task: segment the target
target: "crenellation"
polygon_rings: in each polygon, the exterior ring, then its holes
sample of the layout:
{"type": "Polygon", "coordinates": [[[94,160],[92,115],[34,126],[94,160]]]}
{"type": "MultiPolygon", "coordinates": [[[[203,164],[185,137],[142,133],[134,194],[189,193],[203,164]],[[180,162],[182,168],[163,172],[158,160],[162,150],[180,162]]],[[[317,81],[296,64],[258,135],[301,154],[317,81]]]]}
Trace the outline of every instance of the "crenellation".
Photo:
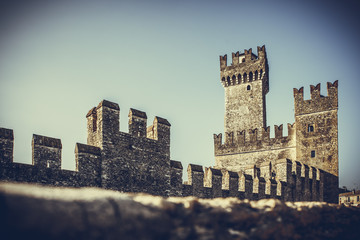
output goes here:
{"type": "Polygon", "coordinates": [[[202,198],[204,195],[203,191],[204,187],[204,174],[203,167],[199,165],[191,164],[189,164],[187,169],[188,177],[188,185],[191,185],[192,187],[192,194],[190,195],[202,198]]]}
{"type": "Polygon", "coordinates": [[[194,196],[202,198],[231,197],[254,200],[268,198],[276,198],[285,201],[323,201],[332,202],[337,201],[338,175],[338,134],[337,130],[338,88],[338,81],[327,83],[328,96],[320,95],[320,84],[310,86],[311,99],[304,100],[303,86],[299,89],[294,88],[295,114],[295,123],[287,123],[288,135],[284,137],[282,124],[273,126],[275,137],[270,138],[270,128],[266,123],[266,95],[269,90],[269,69],[265,47],[257,47],[257,56],[253,53],[251,48],[243,52],[232,53],[232,64],[227,66],[227,55],[220,56],[220,77],[225,93],[224,143],[221,134],[213,134],[214,144],[215,164],[213,168],[190,164],[187,169],[189,180],[183,183],[183,167],[180,161],[170,160],[170,131],[171,125],[166,119],[156,116],[151,126],[147,126],[147,116],[145,112],[131,108],[128,117],[129,133],[120,132],[120,109],[118,104],[104,100],[87,112],[87,144],[76,143],[75,148],[75,171],[61,169],[61,155],[62,147],[61,140],[34,134],[32,139],[33,165],[13,163],[13,145],[14,141],[13,130],[0,127],[0,180],[29,182],[57,186],[83,187],[88,186],[127,192],[140,192],[163,196],[194,196]]]}
{"type": "Polygon", "coordinates": [[[230,171],[226,171],[229,177],[229,197],[238,197],[239,185],[239,174],[235,172],[230,171]]]}
{"type": "Polygon", "coordinates": [[[32,164],[38,166],[42,168],[46,168],[61,169],[61,153],[62,147],[61,140],[59,139],[33,134],[32,143],[32,164]]]}
{"type": "Polygon", "coordinates": [[[129,132],[130,134],[139,137],[147,137],[147,117],[146,113],[135,109],[130,108],[129,115],[128,114],[129,120],[128,124],[129,132]]]}
{"type": "Polygon", "coordinates": [[[295,201],[301,201],[302,199],[302,192],[304,192],[304,179],[301,177],[302,167],[301,163],[298,161],[293,161],[293,172],[295,187],[295,201]]]}
{"type": "Polygon", "coordinates": [[[256,142],[258,139],[258,130],[256,129],[252,129],[254,130],[249,130],[249,141],[252,143],[256,142]]]}
{"type": "Polygon", "coordinates": [[[222,70],[226,68],[227,66],[227,55],[225,54],[224,56],[220,56],[220,67],[222,70]]]}
{"type": "Polygon", "coordinates": [[[275,163],[276,175],[276,179],[280,181],[287,182],[291,183],[292,181],[292,177],[291,179],[292,173],[292,161],[288,159],[277,159],[275,163]]]}
{"type": "Polygon", "coordinates": [[[263,177],[259,177],[257,178],[258,180],[258,190],[257,188],[258,197],[259,199],[263,199],[267,198],[266,195],[266,181],[263,177]]]}
{"type": "Polygon", "coordinates": [[[320,91],[320,83],[315,86],[313,85],[310,85],[310,92],[311,100],[318,100],[320,97],[324,97],[322,96],[321,96],[320,91]]]}
{"type": "Polygon", "coordinates": [[[81,178],[86,179],[87,186],[91,186],[95,187],[100,185],[101,181],[101,149],[94,146],[76,143],[75,150],[75,159],[76,167],[75,171],[79,172],[81,178]]]}
{"type": "Polygon", "coordinates": [[[243,194],[239,193],[244,196],[245,199],[249,199],[249,200],[253,199],[253,177],[250,175],[244,173],[240,173],[239,176],[239,186],[240,192],[244,193],[243,194]]]}
{"type": "Polygon", "coordinates": [[[183,167],[181,163],[182,162],[171,160],[170,161],[170,165],[171,173],[170,171],[171,176],[170,180],[171,190],[170,196],[181,196],[183,195],[182,191],[183,189],[182,185],[183,173],[183,167]]]}
{"type": "Polygon", "coordinates": [[[267,197],[265,198],[273,198],[273,199],[277,198],[277,181],[274,179],[267,179],[266,181],[265,190],[265,194],[267,197]]]}
{"type": "Polygon", "coordinates": [[[262,163],[261,163],[259,167],[260,169],[260,177],[262,177],[266,179],[272,179],[273,177],[272,165],[271,162],[264,162],[262,163]]]}
{"type": "Polygon", "coordinates": [[[0,128],[0,163],[3,164],[8,164],[12,162],[13,162],[13,153],[14,137],[13,130],[4,128],[0,128]]]}
{"type": "Polygon", "coordinates": [[[238,50],[236,53],[232,53],[232,65],[236,65],[239,64],[239,60],[240,54],[238,50]]]}
{"type": "Polygon", "coordinates": [[[276,125],[274,126],[275,132],[275,138],[277,139],[281,139],[283,136],[283,124],[279,125],[280,126],[276,125]]]}
{"type": "Polygon", "coordinates": [[[303,87],[298,90],[294,88],[295,113],[295,116],[320,112],[335,110],[337,110],[338,106],[338,80],[333,83],[327,83],[328,92],[328,96],[322,96],[320,93],[320,84],[310,86],[310,90],[311,98],[308,100],[304,100],[303,93],[303,87]]]}
{"type": "Polygon", "coordinates": [[[222,197],[222,178],[223,174],[222,174],[221,170],[212,168],[211,167],[207,168],[206,166],[205,170],[204,181],[204,186],[212,189],[212,198],[221,197],[222,197]]]}
{"type": "Polygon", "coordinates": [[[270,140],[270,126],[262,128],[262,135],[261,133],[262,137],[262,141],[267,142],[271,141],[270,140]]]}

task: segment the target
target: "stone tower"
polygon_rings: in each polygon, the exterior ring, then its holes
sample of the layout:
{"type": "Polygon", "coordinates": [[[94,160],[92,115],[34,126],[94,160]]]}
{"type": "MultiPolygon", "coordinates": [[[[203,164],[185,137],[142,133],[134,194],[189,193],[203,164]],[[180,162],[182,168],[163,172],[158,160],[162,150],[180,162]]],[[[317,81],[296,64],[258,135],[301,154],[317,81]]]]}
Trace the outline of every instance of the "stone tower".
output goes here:
{"type": "Polygon", "coordinates": [[[314,166],[338,177],[338,118],[337,114],[338,108],[338,81],[335,81],[333,84],[328,82],[327,85],[328,96],[322,96],[320,93],[320,84],[314,86],[310,85],[311,99],[304,101],[303,88],[298,89],[294,89],[295,112],[296,132],[296,159],[306,164],[314,166]]]}
{"type": "Polygon", "coordinates": [[[246,50],[241,54],[238,52],[232,54],[232,64],[227,67],[227,55],[220,56],[220,72],[221,82],[225,90],[225,132],[234,132],[251,129],[261,129],[266,127],[266,106],[265,97],[269,90],[268,65],[265,46],[258,47],[258,56],[252,53],[252,49],[246,50]]]}

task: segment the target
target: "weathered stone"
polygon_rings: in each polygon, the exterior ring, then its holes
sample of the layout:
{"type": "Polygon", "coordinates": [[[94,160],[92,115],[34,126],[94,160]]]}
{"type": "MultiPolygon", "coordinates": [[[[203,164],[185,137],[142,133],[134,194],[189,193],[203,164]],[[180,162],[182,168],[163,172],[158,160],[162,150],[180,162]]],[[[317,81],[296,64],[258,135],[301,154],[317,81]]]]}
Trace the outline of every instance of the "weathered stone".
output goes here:
{"type": "Polygon", "coordinates": [[[276,200],[244,201],[235,198],[203,200],[192,197],[184,198],[164,198],[141,194],[126,194],[113,191],[91,188],[76,189],[66,188],[53,188],[19,184],[0,183],[0,230],[2,239],[160,239],[345,239],[358,239],[360,235],[358,229],[360,222],[360,208],[348,207],[316,202],[308,203],[287,203],[276,200]]]}
{"type": "Polygon", "coordinates": [[[244,171],[247,165],[260,165],[264,163],[274,162],[278,159],[289,159],[321,169],[324,173],[324,181],[313,180],[315,191],[311,196],[304,192],[305,187],[301,187],[301,175],[297,173],[296,179],[287,186],[292,189],[292,197],[296,200],[318,200],[323,199],[328,202],[337,202],[338,186],[338,121],[337,117],[338,105],[338,81],[327,83],[328,96],[321,96],[320,91],[320,84],[310,87],[311,99],[304,100],[303,87],[299,89],[294,88],[295,124],[288,124],[288,136],[283,136],[283,125],[275,126],[275,138],[270,138],[270,131],[266,123],[266,95],[269,91],[268,64],[265,47],[258,47],[258,56],[252,53],[252,49],[246,50],[244,54],[232,53],[232,64],[227,67],[227,55],[220,57],[220,78],[225,91],[225,111],[224,122],[225,140],[222,144],[222,134],[214,135],[214,143],[216,168],[232,171],[244,171]],[[321,190],[317,185],[327,186],[321,190]],[[319,192],[323,190],[323,195],[319,192]]]}
{"type": "Polygon", "coordinates": [[[275,137],[270,139],[270,128],[266,124],[266,104],[265,97],[269,90],[268,67],[265,46],[258,47],[258,57],[249,48],[243,55],[238,52],[232,54],[233,63],[227,67],[227,56],[220,56],[220,78],[225,90],[225,140],[222,144],[222,134],[214,134],[215,168],[205,168],[205,175],[202,166],[190,164],[188,168],[188,181],[184,184],[182,174],[183,168],[181,162],[170,160],[170,124],[166,119],[156,116],[151,126],[147,126],[147,113],[131,108],[128,115],[129,133],[121,132],[119,119],[120,109],[118,104],[104,100],[86,114],[88,135],[86,144],[77,143],[75,149],[75,171],[61,169],[61,140],[44,136],[34,135],[32,143],[33,148],[32,165],[13,163],[13,130],[0,128],[0,180],[37,183],[47,185],[81,187],[90,186],[127,192],[141,192],[163,196],[194,196],[202,198],[228,197],[232,196],[245,199],[277,198],[288,201],[322,201],[337,202],[338,177],[337,114],[338,103],[337,94],[338,82],[328,83],[328,97],[320,96],[320,85],[311,86],[311,100],[303,100],[303,89],[294,89],[295,109],[295,124],[288,124],[288,136],[283,136],[283,125],[275,126],[275,137]]]}

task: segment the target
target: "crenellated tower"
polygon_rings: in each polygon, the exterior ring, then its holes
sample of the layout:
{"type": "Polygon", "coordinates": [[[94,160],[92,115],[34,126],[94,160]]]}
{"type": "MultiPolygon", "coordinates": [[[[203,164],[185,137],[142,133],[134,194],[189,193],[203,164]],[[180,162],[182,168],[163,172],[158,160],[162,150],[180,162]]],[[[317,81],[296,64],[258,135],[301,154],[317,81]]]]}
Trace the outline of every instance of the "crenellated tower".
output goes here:
{"type": "Polygon", "coordinates": [[[220,76],[221,82],[225,90],[225,115],[224,120],[225,124],[225,132],[233,132],[257,128],[259,130],[266,127],[266,104],[265,97],[269,90],[268,65],[265,46],[258,47],[258,56],[252,53],[252,49],[246,50],[242,53],[237,52],[232,54],[232,64],[227,67],[227,55],[220,56],[220,76]]]}
{"type": "Polygon", "coordinates": [[[310,86],[311,99],[304,101],[303,86],[299,89],[294,88],[295,113],[296,131],[296,141],[297,145],[296,156],[297,160],[324,170],[338,177],[338,119],[337,115],[338,107],[338,80],[333,83],[327,82],[327,90],[328,96],[322,96],[320,93],[320,84],[310,86]]]}

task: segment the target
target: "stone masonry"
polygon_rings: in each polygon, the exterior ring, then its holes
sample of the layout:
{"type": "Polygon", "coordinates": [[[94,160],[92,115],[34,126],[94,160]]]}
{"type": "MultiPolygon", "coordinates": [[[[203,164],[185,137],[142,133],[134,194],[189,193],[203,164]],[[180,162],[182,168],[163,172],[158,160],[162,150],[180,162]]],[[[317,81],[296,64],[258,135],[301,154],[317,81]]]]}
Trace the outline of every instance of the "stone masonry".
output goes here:
{"type": "MultiPolygon", "coordinates": [[[[313,170],[313,166],[322,171],[324,176],[324,201],[335,202],[338,194],[338,124],[337,116],[338,106],[338,81],[327,83],[328,96],[321,96],[320,91],[320,84],[310,87],[311,99],[304,101],[303,87],[294,90],[295,116],[295,123],[287,124],[288,136],[283,136],[283,125],[274,125],[275,137],[270,139],[270,127],[266,125],[266,95],[269,90],[268,63],[265,46],[258,47],[258,56],[252,53],[252,49],[246,50],[244,54],[232,53],[232,64],[227,67],[227,55],[220,56],[220,79],[225,91],[225,139],[222,143],[222,134],[214,135],[215,163],[215,168],[238,172],[245,172],[250,168],[256,167],[260,168],[264,164],[269,165],[271,170],[279,159],[290,159],[296,162],[290,174],[306,178],[309,173],[312,180],[319,177],[319,170],[313,170]]],[[[303,189],[308,183],[301,180],[297,183],[293,181],[296,187],[303,189]]],[[[274,172],[271,178],[277,179],[274,172]]]]}
{"type": "Polygon", "coordinates": [[[119,131],[119,105],[106,100],[101,101],[98,106],[91,109],[86,116],[88,133],[87,144],[76,143],[75,156],[76,167],[75,171],[61,169],[62,140],[34,134],[32,142],[32,165],[13,162],[13,145],[14,139],[13,130],[0,127],[0,180],[36,183],[55,186],[96,187],[126,192],[141,192],[163,196],[194,196],[202,198],[229,197],[256,200],[266,198],[274,198],[287,201],[321,201],[336,202],[338,182],[337,113],[337,92],[338,82],[328,84],[328,97],[319,95],[320,85],[311,88],[312,96],[310,100],[303,100],[303,90],[294,89],[295,103],[295,124],[288,124],[288,136],[282,136],[283,125],[275,126],[275,138],[270,138],[270,128],[266,126],[266,112],[265,95],[269,90],[268,65],[265,47],[258,47],[258,57],[249,49],[243,54],[233,54],[233,64],[227,67],[226,56],[220,56],[221,81],[225,89],[225,143],[222,142],[222,134],[214,135],[215,153],[215,166],[206,168],[191,163],[187,168],[188,182],[183,182],[183,167],[181,163],[170,159],[170,124],[165,118],[155,117],[152,126],[147,126],[147,113],[131,108],[128,117],[129,133],[119,131]]]}

